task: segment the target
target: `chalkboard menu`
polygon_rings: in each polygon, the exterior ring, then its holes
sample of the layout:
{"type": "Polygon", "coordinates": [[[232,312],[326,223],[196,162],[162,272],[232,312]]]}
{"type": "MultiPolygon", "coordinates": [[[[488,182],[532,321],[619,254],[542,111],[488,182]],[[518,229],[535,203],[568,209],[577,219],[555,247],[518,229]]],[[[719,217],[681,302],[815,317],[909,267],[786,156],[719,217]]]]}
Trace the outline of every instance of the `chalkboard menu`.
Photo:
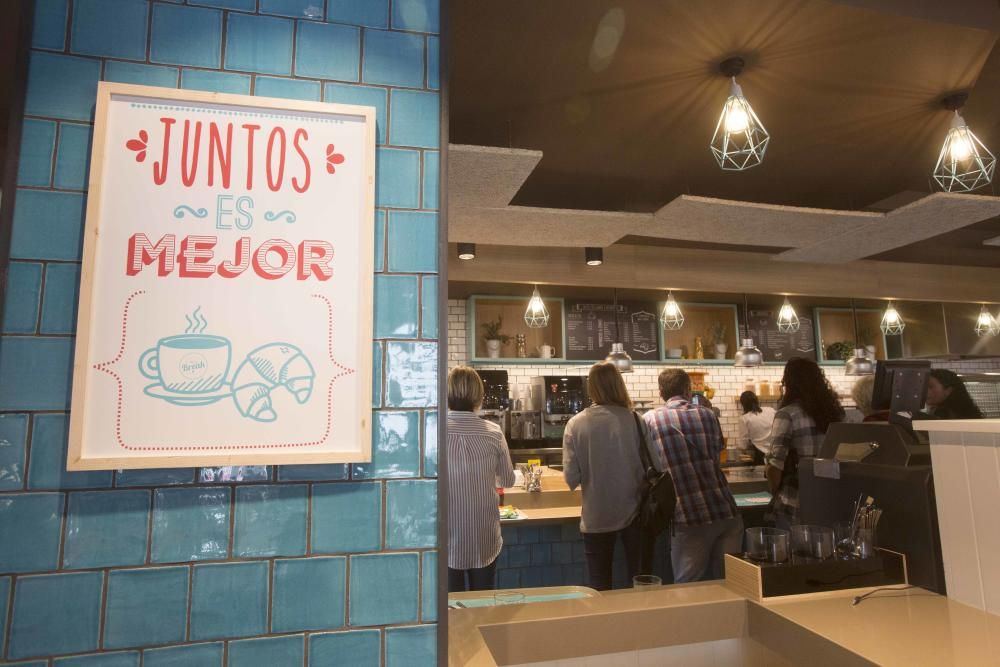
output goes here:
{"type": "Polygon", "coordinates": [[[762,352],[764,361],[782,362],[794,357],[803,357],[816,360],[815,338],[812,318],[799,314],[800,329],[793,333],[781,333],[777,327],[778,307],[773,308],[749,306],[749,336],[746,335],[746,324],[743,320],[742,308],[739,313],[741,334],[741,338],[750,337],[762,352]]]}
{"type": "Polygon", "coordinates": [[[613,303],[592,301],[575,301],[567,299],[565,303],[566,338],[566,358],[573,360],[602,360],[610,352],[612,343],[620,341],[633,360],[659,360],[659,322],[655,302],[619,302],[616,310],[613,303]]]}

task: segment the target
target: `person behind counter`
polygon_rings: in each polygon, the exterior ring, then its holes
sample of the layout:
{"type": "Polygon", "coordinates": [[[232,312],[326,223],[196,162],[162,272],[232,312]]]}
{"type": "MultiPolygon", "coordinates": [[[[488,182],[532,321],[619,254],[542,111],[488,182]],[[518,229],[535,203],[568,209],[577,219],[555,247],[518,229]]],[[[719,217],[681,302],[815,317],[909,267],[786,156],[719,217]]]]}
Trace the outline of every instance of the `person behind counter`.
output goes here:
{"type": "Polygon", "coordinates": [[[836,394],[822,370],[815,361],[796,357],[786,363],[782,380],[783,395],[773,422],[771,448],[766,460],[766,473],[770,491],[774,498],[772,506],[777,527],[786,528],[799,522],[798,474],[797,467],[800,459],[817,456],[829,424],[844,420],[845,413],[836,394]]]}
{"type": "Polygon", "coordinates": [[[739,398],[743,413],[738,420],[737,445],[747,457],[753,460],[754,464],[763,463],[763,459],[770,449],[771,435],[771,428],[775,413],[774,407],[761,407],[757,395],[751,391],[744,391],[739,398]]]}
{"type": "Polygon", "coordinates": [[[864,422],[884,422],[888,421],[890,413],[888,410],[873,410],[872,405],[875,377],[872,375],[860,376],[851,389],[851,396],[855,404],[858,411],[862,414],[864,422]]]}
{"type": "Polygon", "coordinates": [[[448,536],[448,592],[494,589],[496,560],[501,550],[502,543],[496,487],[512,487],[515,477],[507,444],[500,426],[476,416],[484,397],[484,384],[474,369],[462,366],[451,369],[447,379],[447,414],[448,536]]]}
{"type": "MultiPolygon", "coordinates": [[[[586,388],[593,404],[569,420],[564,430],[563,443],[564,478],[571,491],[582,486],[581,528],[590,586],[598,591],[612,589],[612,569],[615,545],[620,540],[624,546],[629,583],[640,568],[641,533],[638,514],[641,485],[644,473],[639,451],[641,419],[638,424],[631,411],[632,403],[620,373],[612,363],[600,362],[590,368],[586,388]]],[[[653,460],[659,460],[651,450],[653,460]]]]}
{"type": "Polygon", "coordinates": [[[960,376],[952,371],[945,369],[934,369],[930,371],[927,386],[927,394],[926,398],[927,410],[935,419],[983,419],[982,413],[971,397],[960,376]]]}
{"type": "Polygon", "coordinates": [[[674,481],[678,499],[675,511],[671,541],[671,559],[675,582],[680,583],[723,578],[724,554],[741,551],[743,523],[727,481],[720,467],[720,455],[725,446],[719,421],[712,411],[691,402],[691,379],[685,371],[678,369],[664,369],[658,379],[660,394],[666,404],[643,415],[651,438],[674,481]]]}

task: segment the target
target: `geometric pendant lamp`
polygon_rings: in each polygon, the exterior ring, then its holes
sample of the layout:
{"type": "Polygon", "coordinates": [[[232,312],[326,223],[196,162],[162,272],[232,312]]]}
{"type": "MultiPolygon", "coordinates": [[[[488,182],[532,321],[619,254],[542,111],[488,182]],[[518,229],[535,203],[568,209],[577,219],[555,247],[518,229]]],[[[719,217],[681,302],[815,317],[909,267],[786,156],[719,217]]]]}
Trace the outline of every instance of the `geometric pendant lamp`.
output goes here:
{"type": "Polygon", "coordinates": [[[893,302],[889,301],[888,305],[883,315],[880,326],[881,331],[886,335],[901,335],[905,327],[905,323],[896,309],[893,302]]]}
{"type": "Polygon", "coordinates": [[[529,328],[544,328],[548,326],[550,317],[549,313],[541,297],[537,286],[535,286],[527,307],[524,317],[525,322],[529,328]]]}
{"type": "Polygon", "coordinates": [[[967,98],[967,93],[958,93],[944,98],[943,105],[954,113],[949,130],[946,135],[932,176],[943,190],[950,192],[965,192],[977,189],[990,183],[994,175],[996,158],[969,128],[959,112],[967,98]]]}
{"type": "Polygon", "coordinates": [[[741,86],[736,83],[736,76],[742,72],[745,63],[742,58],[734,57],[724,60],[720,65],[721,73],[731,79],[730,90],[711,141],[710,148],[718,164],[723,170],[742,171],[759,165],[763,161],[769,141],[769,134],[743,94],[741,86]]]}
{"type": "Polygon", "coordinates": [[[780,333],[793,333],[799,331],[800,327],[800,321],[793,307],[787,297],[786,297],[778,315],[777,322],[777,327],[780,333]]]}

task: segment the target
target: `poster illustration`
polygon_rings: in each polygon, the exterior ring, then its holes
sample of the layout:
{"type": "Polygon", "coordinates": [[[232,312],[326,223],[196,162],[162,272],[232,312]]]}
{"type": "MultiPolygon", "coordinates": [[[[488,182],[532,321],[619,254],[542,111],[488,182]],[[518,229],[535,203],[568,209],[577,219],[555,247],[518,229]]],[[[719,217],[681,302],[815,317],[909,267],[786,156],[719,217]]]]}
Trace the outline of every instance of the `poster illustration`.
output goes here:
{"type": "Polygon", "coordinates": [[[99,87],[84,245],[68,464],[70,470],[93,469],[370,461],[375,109],[370,108],[102,83],[99,87]]]}

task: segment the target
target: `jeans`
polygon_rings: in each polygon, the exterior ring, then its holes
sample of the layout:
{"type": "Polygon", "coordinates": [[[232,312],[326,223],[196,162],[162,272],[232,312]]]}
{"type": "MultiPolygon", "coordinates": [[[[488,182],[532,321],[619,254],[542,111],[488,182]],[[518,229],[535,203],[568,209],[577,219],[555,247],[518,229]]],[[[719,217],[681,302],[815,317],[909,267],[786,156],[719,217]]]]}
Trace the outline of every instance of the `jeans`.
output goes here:
{"type": "Polygon", "coordinates": [[[671,557],[675,583],[702,581],[724,578],[724,553],[736,553],[742,550],[743,528],[742,518],[738,516],[733,518],[715,521],[709,524],[694,526],[675,526],[671,541],[671,557]]]}
{"type": "Polygon", "coordinates": [[[615,545],[620,538],[625,552],[628,580],[630,584],[633,577],[638,573],[640,561],[641,530],[638,518],[628,526],[620,530],[604,533],[582,533],[590,586],[596,590],[610,590],[612,586],[612,574],[615,545]]]}
{"type": "Polygon", "coordinates": [[[459,569],[448,568],[448,592],[456,592],[490,590],[495,589],[495,581],[496,559],[489,564],[481,568],[459,569]]]}

